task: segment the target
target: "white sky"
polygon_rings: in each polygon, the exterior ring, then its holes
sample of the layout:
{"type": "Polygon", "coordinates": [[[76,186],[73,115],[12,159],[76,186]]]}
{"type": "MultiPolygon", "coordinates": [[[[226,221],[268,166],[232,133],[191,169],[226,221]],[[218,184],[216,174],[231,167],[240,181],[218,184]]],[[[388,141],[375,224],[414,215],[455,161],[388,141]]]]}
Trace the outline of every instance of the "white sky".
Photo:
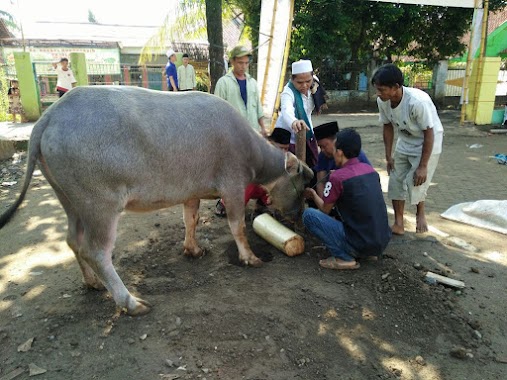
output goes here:
{"type": "Polygon", "coordinates": [[[88,22],[88,10],[90,9],[99,23],[106,24],[139,25],[149,25],[160,26],[167,15],[173,16],[179,0],[145,0],[139,1],[117,0],[55,0],[51,1],[45,0],[0,0],[0,9],[9,12],[24,23],[34,21],[55,21],[88,22]]]}

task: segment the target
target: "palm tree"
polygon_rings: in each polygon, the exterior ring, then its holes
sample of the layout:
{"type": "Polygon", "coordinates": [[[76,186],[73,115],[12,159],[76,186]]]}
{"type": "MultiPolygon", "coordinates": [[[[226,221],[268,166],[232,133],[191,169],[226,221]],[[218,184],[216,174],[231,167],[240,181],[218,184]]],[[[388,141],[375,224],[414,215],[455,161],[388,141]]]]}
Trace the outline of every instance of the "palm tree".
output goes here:
{"type": "Polygon", "coordinates": [[[208,47],[210,62],[211,91],[213,92],[215,83],[223,73],[223,60],[224,52],[222,18],[222,0],[187,0],[180,2],[180,6],[177,12],[178,16],[174,21],[171,14],[167,16],[155,35],[151,37],[142,49],[139,61],[140,66],[150,61],[174,41],[179,40],[197,39],[202,38],[206,35],[209,43],[208,47]]]}

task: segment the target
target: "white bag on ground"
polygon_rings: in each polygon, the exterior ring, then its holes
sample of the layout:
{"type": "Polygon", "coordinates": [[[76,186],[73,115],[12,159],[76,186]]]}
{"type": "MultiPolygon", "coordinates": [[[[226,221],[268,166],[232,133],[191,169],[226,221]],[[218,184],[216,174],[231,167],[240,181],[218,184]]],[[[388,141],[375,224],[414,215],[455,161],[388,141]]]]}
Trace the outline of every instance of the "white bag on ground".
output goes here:
{"type": "Polygon", "coordinates": [[[507,200],[478,200],[480,201],[462,203],[452,206],[441,215],[443,218],[491,230],[505,234],[507,234],[507,200]]]}

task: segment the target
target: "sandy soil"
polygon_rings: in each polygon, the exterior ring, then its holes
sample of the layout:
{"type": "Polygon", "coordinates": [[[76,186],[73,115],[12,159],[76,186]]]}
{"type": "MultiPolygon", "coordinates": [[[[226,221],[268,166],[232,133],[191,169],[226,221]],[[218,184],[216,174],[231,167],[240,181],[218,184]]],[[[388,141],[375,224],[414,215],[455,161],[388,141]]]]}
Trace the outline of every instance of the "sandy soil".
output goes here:
{"type": "MultiPolygon", "coordinates": [[[[472,128],[458,128],[456,113],[443,114],[447,129],[444,152],[427,204],[430,224],[438,230],[417,237],[412,220],[414,210],[409,210],[406,235],[393,238],[380,263],[364,263],[359,271],[339,272],[319,269],[318,259],[328,255],[322,244],[306,234],[306,253],[295,258],[286,257],[251,231],[252,212],[247,216],[248,236],[253,249],[267,263],[260,269],[237,266],[237,250],[225,219],[213,215],[214,201],[202,202],[198,237],[208,254],[199,260],[182,256],[183,224],[180,206],[148,214],[126,214],[120,222],[114,264],[129,290],[154,304],[152,312],[144,317],[130,317],[119,313],[108,293],[84,290],[77,264],[65,242],[66,218],[44,177],[35,176],[24,204],[12,221],[0,231],[0,379],[27,379],[30,373],[38,379],[408,379],[424,380],[463,379],[504,379],[507,368],[506,266],[505,235],[446,221],[438,216],[454,203],[483,199],[506,199],[507,167],[487,158],[493,153],[507,153],[507,136],[489,136],[472,128]],[[465,290],[425,283],[424,279],[427,270],[466,282],[465,290]],[[469,148],[478,142],[483,147],[469,148]]],[[[358,126],[367,155],[386,181],[380,128],[372,127],[374,115],[324,115],[315,122],[338,118],[341,126],[358,126]]],[[[2,182],[17,182],[24,166],[22,160],[2,162],[2,182]]],[[[13,202],[21,182],[0,188],[0,211],[13,202]]]]}

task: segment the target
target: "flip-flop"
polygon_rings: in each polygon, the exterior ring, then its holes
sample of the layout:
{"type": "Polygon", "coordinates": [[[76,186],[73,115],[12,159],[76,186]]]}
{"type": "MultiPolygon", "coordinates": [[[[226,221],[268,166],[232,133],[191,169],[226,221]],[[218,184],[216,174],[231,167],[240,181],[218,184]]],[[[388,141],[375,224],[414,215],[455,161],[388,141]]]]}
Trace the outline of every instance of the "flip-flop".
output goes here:
{"type": "Polygon", "coordinates": [[[319,261],[319,265],[323,268],[327,269],[340,270],[355,270],[360,268],[360,264],[358,262],[354,262],[354,265],[346,264],[344,264],[344,262],[339,261],[334,257],[330,257],[326,259],[324,259],[319,261]]]}
{"type": "Polygon", "coordinates": [[[226,215],[226,211],[225,206],[221,198],[217,203],[215,209],[215,214],[221,217],[225,217],[226,215]]]}
{"type": "Polygon", "coordinates": [[[356,258],[356,260],[361,261],[371,262],[375,262],[379,261],[379,257],[377,256],[368,256],[364,257],[360,257],[356,258]]]}

